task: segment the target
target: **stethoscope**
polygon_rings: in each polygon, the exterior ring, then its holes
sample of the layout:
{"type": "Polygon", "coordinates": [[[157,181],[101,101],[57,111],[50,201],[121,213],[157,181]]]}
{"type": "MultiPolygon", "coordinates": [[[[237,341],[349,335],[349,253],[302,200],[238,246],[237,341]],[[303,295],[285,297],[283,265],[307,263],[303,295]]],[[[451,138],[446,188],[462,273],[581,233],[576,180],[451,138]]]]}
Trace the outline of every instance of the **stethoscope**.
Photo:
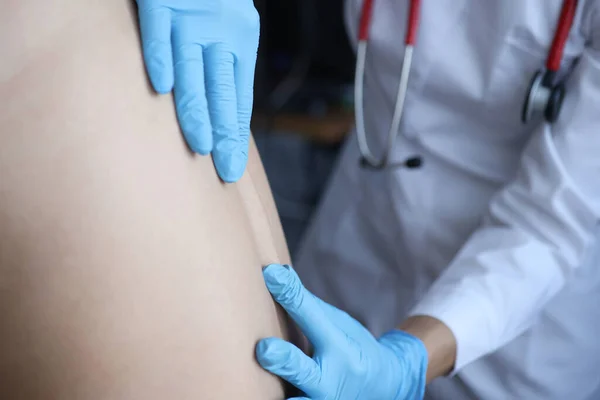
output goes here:
{"type": "MultiPolygon", "coordinates": [[[[358,144],[361,155],[361,166],[376,169],[403,167],[411,169],[420,167],[423,161],[421,156],[413,156],[401,162],[390,162],[390,157],[395,145],[396,139],[403,113],[419,22],[421,0],[411,0],[407,21],[407,27],[405,39],[405,47],[401,72],[392,119],[387,138],[387,146],[381,159],[377,159],[371,151],[367,140],[364,123],[364,84],[366,57],[373,10],[375,0],[364,0],[362,8],[358,36],[357,56],[355,76],[355,115],[358,144]]],[[[565,86],[563,81],[556,81],[568,36],[572,26],[577,6],[577,0],[564,0],[557,28],[546,63],[545,68],[538,70],[534,75],[529,86],[523,107],[521,119],[524,124],[528,123],[542,113],[546,122],[553,123],[558,119],[565,95],[565,86]]]]}

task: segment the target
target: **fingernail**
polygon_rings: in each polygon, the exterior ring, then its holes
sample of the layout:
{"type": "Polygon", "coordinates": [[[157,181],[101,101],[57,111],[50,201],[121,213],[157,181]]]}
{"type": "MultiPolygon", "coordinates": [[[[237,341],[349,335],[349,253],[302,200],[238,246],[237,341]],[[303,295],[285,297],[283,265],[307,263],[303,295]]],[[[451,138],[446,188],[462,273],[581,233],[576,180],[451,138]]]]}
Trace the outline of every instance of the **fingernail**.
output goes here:
{"type": "Polygon", "coordinates": [[[262,365],[266,367],[276,365],[280,361],[282,357],[286,356],[286,351],[279,346],[276,345],[276,343],[271,343],[271,340],[265,339],[260,341],[257,347],[257,357],[262,365]]]}
{"type": "Polygon", "coordinates": [[[153,57],[148,60],[148,69],[150,73],[150,79],[154,88],[157,93],[162,94],[166,94],[172,91],[173,87],[173,73],[171,69],[163,62],[163,57],[157,57],[153,57]]]}
{"type": "Polygon", "coordinates": [[[206,136],[201,133],[206,129],[206,127],[202,120],[202,113],[194,110],[187,110],[182,113],[181,124],[187,143],[192,151],[201,155],[207,155],[211,153],[212,149],[212,140],[206,140],[206,136]]]}
{"type": "Polygon", "coordinates": [[[276,264],[271,264],[264,269],[263,272],[265,279],[266,283],[270,285],[281,286],[287,283],[290,273],[289,266],[282,265],[276,264]]]}
{"type": "Polygon", "coordinates": [[[170,82],[169,78],[165,76],[165,74],[158,75],[158,73],[153,77],[151,79],[153,87],[157,93],[162,94],[167,94],[171,92],[173,88],[173,84],[170,82]]]}
{"type": "Polygon", "coordinates": [[[238,181],[244,174],[247,163],[247,155],[243,154],[238,154],[238,152],[229,152],[215,151],[213,156],[215,165],[222,180],[227,183],[233,183],[238,181]]]}

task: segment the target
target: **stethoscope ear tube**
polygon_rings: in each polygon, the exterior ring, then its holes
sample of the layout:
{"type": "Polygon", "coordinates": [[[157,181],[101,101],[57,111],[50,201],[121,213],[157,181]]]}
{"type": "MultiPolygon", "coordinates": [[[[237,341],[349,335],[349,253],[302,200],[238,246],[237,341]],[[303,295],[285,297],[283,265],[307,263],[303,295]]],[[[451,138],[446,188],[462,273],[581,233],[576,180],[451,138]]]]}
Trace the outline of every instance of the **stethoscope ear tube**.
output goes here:
{"type": "MultiPolygon", "coordinates": [[[[364,121],[363,87],[364,83],[364,73],[366,58],[366,40],[359,43],[357,55],[357,67],[355,83],[355,112],[357,136],[359,148],[362,158],[361,165],[367,163],[372,167],[376,169],[381,169],[390,166],[389,160],[397,138],[404,109],[404,104],[408,88],[410,70],[412,65],[413,45],[406,45],[405,51],[400,79],[396,96],[395,106],[385,146],[385,150],[381,159],[376,159],[370,149],[367,139],[364,121]]],[[[401,166],[406,166],[405,162],[394,164],[396,167],[401,166]]]]}
{"type": "Polygon", "coordinates": [[[383,156],[378,160],[371,151],[367,140],[364,119],[364,82],[367,46],[370,26],[373,10],[374,0],[364,0],[360,22],[355,77],[355,113],[357,137],[361,158],[361,165],[377,169],[382,169],[389,166],[415,168],[421,165],[422,161],[414,162],[419,157],[412,157],[404,162],[391,164],[388,162],[395,145],[404,109],[404,105],[408,88],[409,76],[412,65],[413,53],[417,35],[420,10],[420,0],[411,0],[408,16],[405,44],[401,75],[396,96],[396,101],[383,156]]]}
{"type": "Polygon", "coordinates": [[[365,169],[382,170],[388,168],[397,168],[416,169],[422,167],[423,163],[423,158],[420,156],[415,155],[415,156],[410,157],[405,160],[401,162],[395,163],[385,163],[374,164],[366,159],[365,157],[361,156],[360,161],[360,166],[365,169]]]}

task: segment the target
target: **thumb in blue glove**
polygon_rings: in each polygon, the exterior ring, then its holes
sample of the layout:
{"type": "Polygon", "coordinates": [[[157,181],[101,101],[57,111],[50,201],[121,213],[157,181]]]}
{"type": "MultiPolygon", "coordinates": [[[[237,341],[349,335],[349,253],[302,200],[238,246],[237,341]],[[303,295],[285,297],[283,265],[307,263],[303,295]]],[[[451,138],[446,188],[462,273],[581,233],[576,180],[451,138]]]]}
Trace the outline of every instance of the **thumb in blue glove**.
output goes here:
{"type": "Polygon", "coordinates": [[[259,39],[259,17],[252,0],[137,0],[145,64],[153,86],[158,93],[169,93],[174,87],[177,114],[182,131],[191,150],[200,154],[212,153],[217,172],[225,182],[236,182],[243,174],[247,163],[253,96],[254,73],[259,39]]]}
{"type": "Polygon", "coordinates": [[[424,345],[418,338],[398,330],[392,331],[378,340],[361,324],[344,312],[324,302],[305,289],[295,271],[289,266],[271,265],[262,270],[266,285],[276,301],[288,312],[315,348],[313,359],[289,342],[276,338],[263,339],[258,344],[256,350],[257,359],[263,368],[284,379],[301,390],[312,400],[385,400],[422,399],[425,388],[427,364],[427,352],[424,345]]]}

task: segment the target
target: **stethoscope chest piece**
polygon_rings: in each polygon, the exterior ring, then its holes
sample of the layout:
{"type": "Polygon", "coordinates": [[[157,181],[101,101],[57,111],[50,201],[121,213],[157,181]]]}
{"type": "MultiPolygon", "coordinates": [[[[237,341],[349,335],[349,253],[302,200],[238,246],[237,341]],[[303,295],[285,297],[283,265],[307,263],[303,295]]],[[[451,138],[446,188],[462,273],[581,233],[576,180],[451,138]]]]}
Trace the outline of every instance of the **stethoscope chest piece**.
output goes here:
{"type": "Polygon", "coordinates": [[[523,107],[522,114],[522,122],[527,123],[533,119],[536,115],[542,114],[547,122],[553,123],[558,119],[565,95],[565,87],[563,83],[553,85],[550,81],[553,74],[539,70],[532,78],[523,107]]]}
{"type": "Polygon", "coordinates": [[[563,82],[556,79],[558,76],[563,54],[570,31],[572,27],[577,7],[578,0],[564,0],[558,24],[548,57],[546,61],[546,68],[536,72],[531,81],[525,100],[522,111],[522,122],[526,124],[538,115],[542,114],[548,123],[554,123],[558,119],[565,95],[566,90],[563,82]]]}

